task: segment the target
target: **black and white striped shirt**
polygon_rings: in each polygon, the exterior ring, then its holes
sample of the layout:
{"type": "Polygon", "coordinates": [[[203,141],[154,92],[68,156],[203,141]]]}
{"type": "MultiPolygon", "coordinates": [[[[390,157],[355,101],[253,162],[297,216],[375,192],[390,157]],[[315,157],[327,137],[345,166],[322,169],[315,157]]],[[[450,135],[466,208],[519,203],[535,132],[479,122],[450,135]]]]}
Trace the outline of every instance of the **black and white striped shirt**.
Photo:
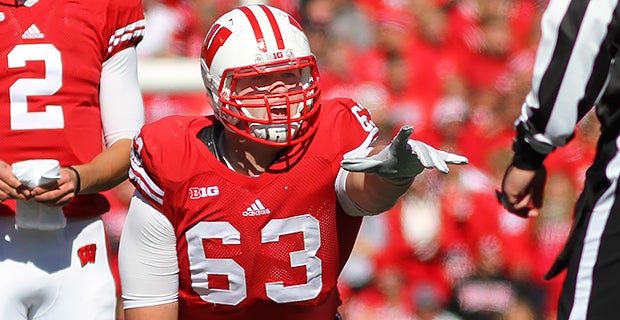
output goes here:
{"type": "Polygon", "coordinates": [[[515,123],[517,134],[515,141],[515,166],[527,169],[539,168],[547,154],[556,148],[564,145],[573,138],[576,125],[594,105],[597,105],[597,113],[603,129],[620,131],[620,76],[614,62],[620,43],[619,29],[620,17],[618,1],[598,0],[551,0],[541,20],[541,39],[537,53],[532,82],[532,90],[527,96],[523,105],[521,115],[515,123]]]}

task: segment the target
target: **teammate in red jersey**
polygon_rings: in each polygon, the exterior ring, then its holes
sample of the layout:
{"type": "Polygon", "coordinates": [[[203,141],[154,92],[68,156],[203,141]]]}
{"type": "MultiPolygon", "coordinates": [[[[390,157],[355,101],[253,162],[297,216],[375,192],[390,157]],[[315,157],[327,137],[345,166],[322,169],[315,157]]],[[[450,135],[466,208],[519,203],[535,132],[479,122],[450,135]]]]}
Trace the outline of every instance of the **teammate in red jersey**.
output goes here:
{"type": "Polygon", "coordinates": [[[336,319],[340,300],[336,281],[351,251],[363,216],[377,214],[390,208],[409,187],[415,176],[428,167],[448,173],[448,164],[467,163],[467,158],[434,149],[418,141],[410,140],[411,126],[404,127],[388,147],[372,149],[378,133],[368,111],[349,98],[319,101],[318,69],[301,26],[287,13],[266,5],[249,5],[234,9],[218,19],[207,35],[201,53],[203,79],[215,111],[215,116],[171,116],[146,125],[134,140],[131,160],[130,179],[138,189],[131,203],[121,240],[119,259],[126,320],[217,319],[336,319]]]}
{"type": "MultiPolygon", "coordinates": [[[[100,215],[108,210],[109,204],[99,192],[112,187],[127,178],[131,140],[144,122],[144,112],[137,75],[135,46],[142,40],[144,25],[143,9],[140,0],[0,0],[0,147],[0,296],[0,319],[14,320],[27,319],[114,319],[116,310],[115,283],[110,269],[104,228],[100,215]],[[54,159],[58,161],[59,171],[50,183],[28,187],[25,180],[13,174],[15,163],[33,159],[54,159]],[[32,220],[22,225],[18,219],[26,213],[46,212],[57,211],[63,222],[55,225],[32,220]]],[[[33,174],[39,168],[33,167],[22,173],[33,174]]]]}

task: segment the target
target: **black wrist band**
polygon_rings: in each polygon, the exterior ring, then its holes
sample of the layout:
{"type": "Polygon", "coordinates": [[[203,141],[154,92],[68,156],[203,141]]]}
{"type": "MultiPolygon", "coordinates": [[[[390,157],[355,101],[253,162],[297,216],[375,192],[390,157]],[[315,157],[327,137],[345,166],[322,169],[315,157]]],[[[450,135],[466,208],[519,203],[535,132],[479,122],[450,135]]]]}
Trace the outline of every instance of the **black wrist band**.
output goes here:
{"type": "Polygon", "coordinates": [[[514,141],[513,146],[514,156],[511,164],[518,168],[528,170],[536,170],[542,166],[545,159],[547,155],[541,154],[534,150],[531,145],[526,142],[522,137],[520,139],[519,137],[514,141]]]}
{"type": "Polygon", "coordinates": [[[76,195],[81,191],[81,177],[79,172],[74,167],[70,166],[67,167],[67,168],[73,171],[76,175],[76,184],[74,192],[76,195]]]}

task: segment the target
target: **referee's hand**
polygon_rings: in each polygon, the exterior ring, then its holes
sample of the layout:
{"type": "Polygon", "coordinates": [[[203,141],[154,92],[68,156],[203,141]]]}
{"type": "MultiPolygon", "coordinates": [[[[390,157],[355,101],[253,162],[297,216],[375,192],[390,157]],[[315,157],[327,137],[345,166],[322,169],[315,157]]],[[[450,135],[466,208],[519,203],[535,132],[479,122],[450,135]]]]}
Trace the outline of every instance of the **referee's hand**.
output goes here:
{"type": "Polygon", "coordinates": [[[502,190],[495,193],[502,206],[510,212],[522,217],[535,217],[539,215],[539,210],[542,206],[544,188],[546,180],[546,171],[544,166],[537,170],[528,170],[517,168],[511,164],[506,170],[502,183],[502,190]]]}

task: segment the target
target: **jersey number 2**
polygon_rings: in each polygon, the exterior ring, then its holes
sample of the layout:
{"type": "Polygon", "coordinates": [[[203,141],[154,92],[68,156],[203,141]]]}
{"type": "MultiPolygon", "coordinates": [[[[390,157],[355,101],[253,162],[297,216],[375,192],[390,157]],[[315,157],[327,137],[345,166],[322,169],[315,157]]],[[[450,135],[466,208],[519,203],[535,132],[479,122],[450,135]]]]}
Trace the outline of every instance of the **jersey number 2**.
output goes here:
{"type": "Polygon", "coordinates": [[[14,47],[8,54],[8,68],[22,68],[26,66],[26,62],[31,61],[43,61],[45,64],[45,78],[25,78],[16,80],[10,87],[10,108],[11,130],[42,129],[59,129],[64,127],[64,120],[62,107],[55,105],[47,105],[45,111],[32,112],[28,112],[27,99],[30,96],[54,95],[62,86],[62,63],[60,51],[51,44],[22,44],[14,47]]]}
{"type": "MultiPolygon", "coordinates": [[[[197,224],[186,233],[191,276],[193,289],[205,302],[228,305],[236,305],[242,302],[247,296],[247,290],[245,272],[242,266],[232,259],[214,259],[205,257],[202,243],[203,239],[221,239],[223,245],[231,245],[240,244],[240,232],[228,222],[205,221],[197,224]],[[229,283],[229,290],[209,288],[208,274],[227,276],[229,283]]],[[[316,255],[320,245],[320,233],[319,222],[309,214],[295,217],[271,220],[261,231],[261,243],[278,242],[279,237],[283,235],[300,232],[303,234],[304,250],[290,253],[290,263],[291,267],[305,266],[308,282],[303,284],[284,286],[283,282],[271,282],[265,283],[267,297],[278,303],[286,303],[310,300],[317,297],[322,288],[322,268],[321,261],[316,255]]]]}

